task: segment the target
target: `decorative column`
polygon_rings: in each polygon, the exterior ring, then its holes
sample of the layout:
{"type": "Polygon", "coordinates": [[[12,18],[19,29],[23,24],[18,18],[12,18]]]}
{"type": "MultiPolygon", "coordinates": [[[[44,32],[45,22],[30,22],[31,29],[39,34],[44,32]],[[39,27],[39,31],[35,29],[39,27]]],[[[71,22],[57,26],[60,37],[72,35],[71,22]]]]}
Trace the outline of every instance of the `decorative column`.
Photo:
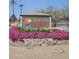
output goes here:
{"type": "Polygon", "coordinates": [[[22,27],[22,16],[20,16],[20,27],[22,27]]]}
{"type": "Polygon", "coordinates": [[[49,26],[51,30],[51,17],[49,17],[49,26]]]}

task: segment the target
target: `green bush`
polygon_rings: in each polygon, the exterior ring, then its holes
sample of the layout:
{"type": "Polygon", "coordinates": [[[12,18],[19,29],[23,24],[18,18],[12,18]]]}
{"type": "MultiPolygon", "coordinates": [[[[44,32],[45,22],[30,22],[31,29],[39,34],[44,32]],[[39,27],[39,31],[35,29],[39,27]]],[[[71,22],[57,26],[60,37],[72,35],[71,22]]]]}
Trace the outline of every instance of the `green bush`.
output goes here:
{"type": "Polygon", "coordinates": [[[30,32],[32,30],[29,28],[21,27],[17,28],[21,31],[26,32],[30,32]]]}
{"type": "Polygon", "coordinates": [[[22,27],[18,27],[19,30],[25,32],[48,32],[46,33],[51,32],[53,31],[53,29],[47,28],[38,28],[40,29],[36,28],[28,28],[22,27]]]}
{"type": "Polygon", "coordinates": [[[52,32],[52,29],[48,28],[44,28],[40,29],[40,32],[52,32]]]}

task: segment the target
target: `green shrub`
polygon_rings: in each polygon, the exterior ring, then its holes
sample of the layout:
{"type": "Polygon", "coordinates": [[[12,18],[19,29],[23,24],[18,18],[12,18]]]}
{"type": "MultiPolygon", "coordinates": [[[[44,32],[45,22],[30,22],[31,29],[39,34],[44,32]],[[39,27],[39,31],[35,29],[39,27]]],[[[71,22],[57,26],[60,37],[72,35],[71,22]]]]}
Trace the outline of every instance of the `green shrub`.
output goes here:
{"type": "Polygon", "coordinates": [[[25,32],[30,32],[32,30],[30,28],[20,27],[16,29],[20,29],[18,30],[25,32]]]}
{"type": "Polygon", "coordinates": [[[30,28],[21,27],[17,28],[21,31],[26,32],[48,32],[46,33],[51,32],[53,31],[53,29],[47,28],[38,28],[40,29],[36,28],[30,28]]]}
{"type": "Polygon", "coordinates": [[[43,32],[52,32],[53,30],[54,29],[46,28],[41,28],[40,31],[43,32]]]}

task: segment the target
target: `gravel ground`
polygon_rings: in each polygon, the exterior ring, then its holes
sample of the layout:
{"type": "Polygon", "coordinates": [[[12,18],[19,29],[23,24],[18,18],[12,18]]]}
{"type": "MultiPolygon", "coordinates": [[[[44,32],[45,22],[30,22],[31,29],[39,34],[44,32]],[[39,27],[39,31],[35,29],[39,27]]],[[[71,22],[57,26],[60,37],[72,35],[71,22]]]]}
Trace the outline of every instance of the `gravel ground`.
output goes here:
{"type": "Polygon", "coordinates": [[[69,59],[69,46],[67,45],[56,45],[52,46],[37,46],[33,48],[28,49],[25,47],[13,46],[9,46],[9,58],[12,59],[69,59]]]}

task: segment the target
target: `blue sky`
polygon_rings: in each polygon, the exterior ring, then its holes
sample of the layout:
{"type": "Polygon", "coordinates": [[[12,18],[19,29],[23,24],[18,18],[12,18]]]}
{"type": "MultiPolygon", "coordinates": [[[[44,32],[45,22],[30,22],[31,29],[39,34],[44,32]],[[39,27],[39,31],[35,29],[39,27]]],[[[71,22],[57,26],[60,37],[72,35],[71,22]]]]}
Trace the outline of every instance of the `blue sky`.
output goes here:
{"type": "MultiPolygon", "coordinates": [[[[15,5],[15,14],[18,19],[20,14],[20,9],[18,5],[21,3],[24,4],[23,11],[23,13],[27,13],[35,11],[46,8],[50,6],[52,6],[56,8],[63,8],[69,5],[69,0],[14,0],[18,3],[15,5]]],[[[12,11],[11,2],[9,5],[9,15],[11,16],[12,15],[12,11]]],[[[8,0],[10,1],[12,0],[8,0]]]]}

